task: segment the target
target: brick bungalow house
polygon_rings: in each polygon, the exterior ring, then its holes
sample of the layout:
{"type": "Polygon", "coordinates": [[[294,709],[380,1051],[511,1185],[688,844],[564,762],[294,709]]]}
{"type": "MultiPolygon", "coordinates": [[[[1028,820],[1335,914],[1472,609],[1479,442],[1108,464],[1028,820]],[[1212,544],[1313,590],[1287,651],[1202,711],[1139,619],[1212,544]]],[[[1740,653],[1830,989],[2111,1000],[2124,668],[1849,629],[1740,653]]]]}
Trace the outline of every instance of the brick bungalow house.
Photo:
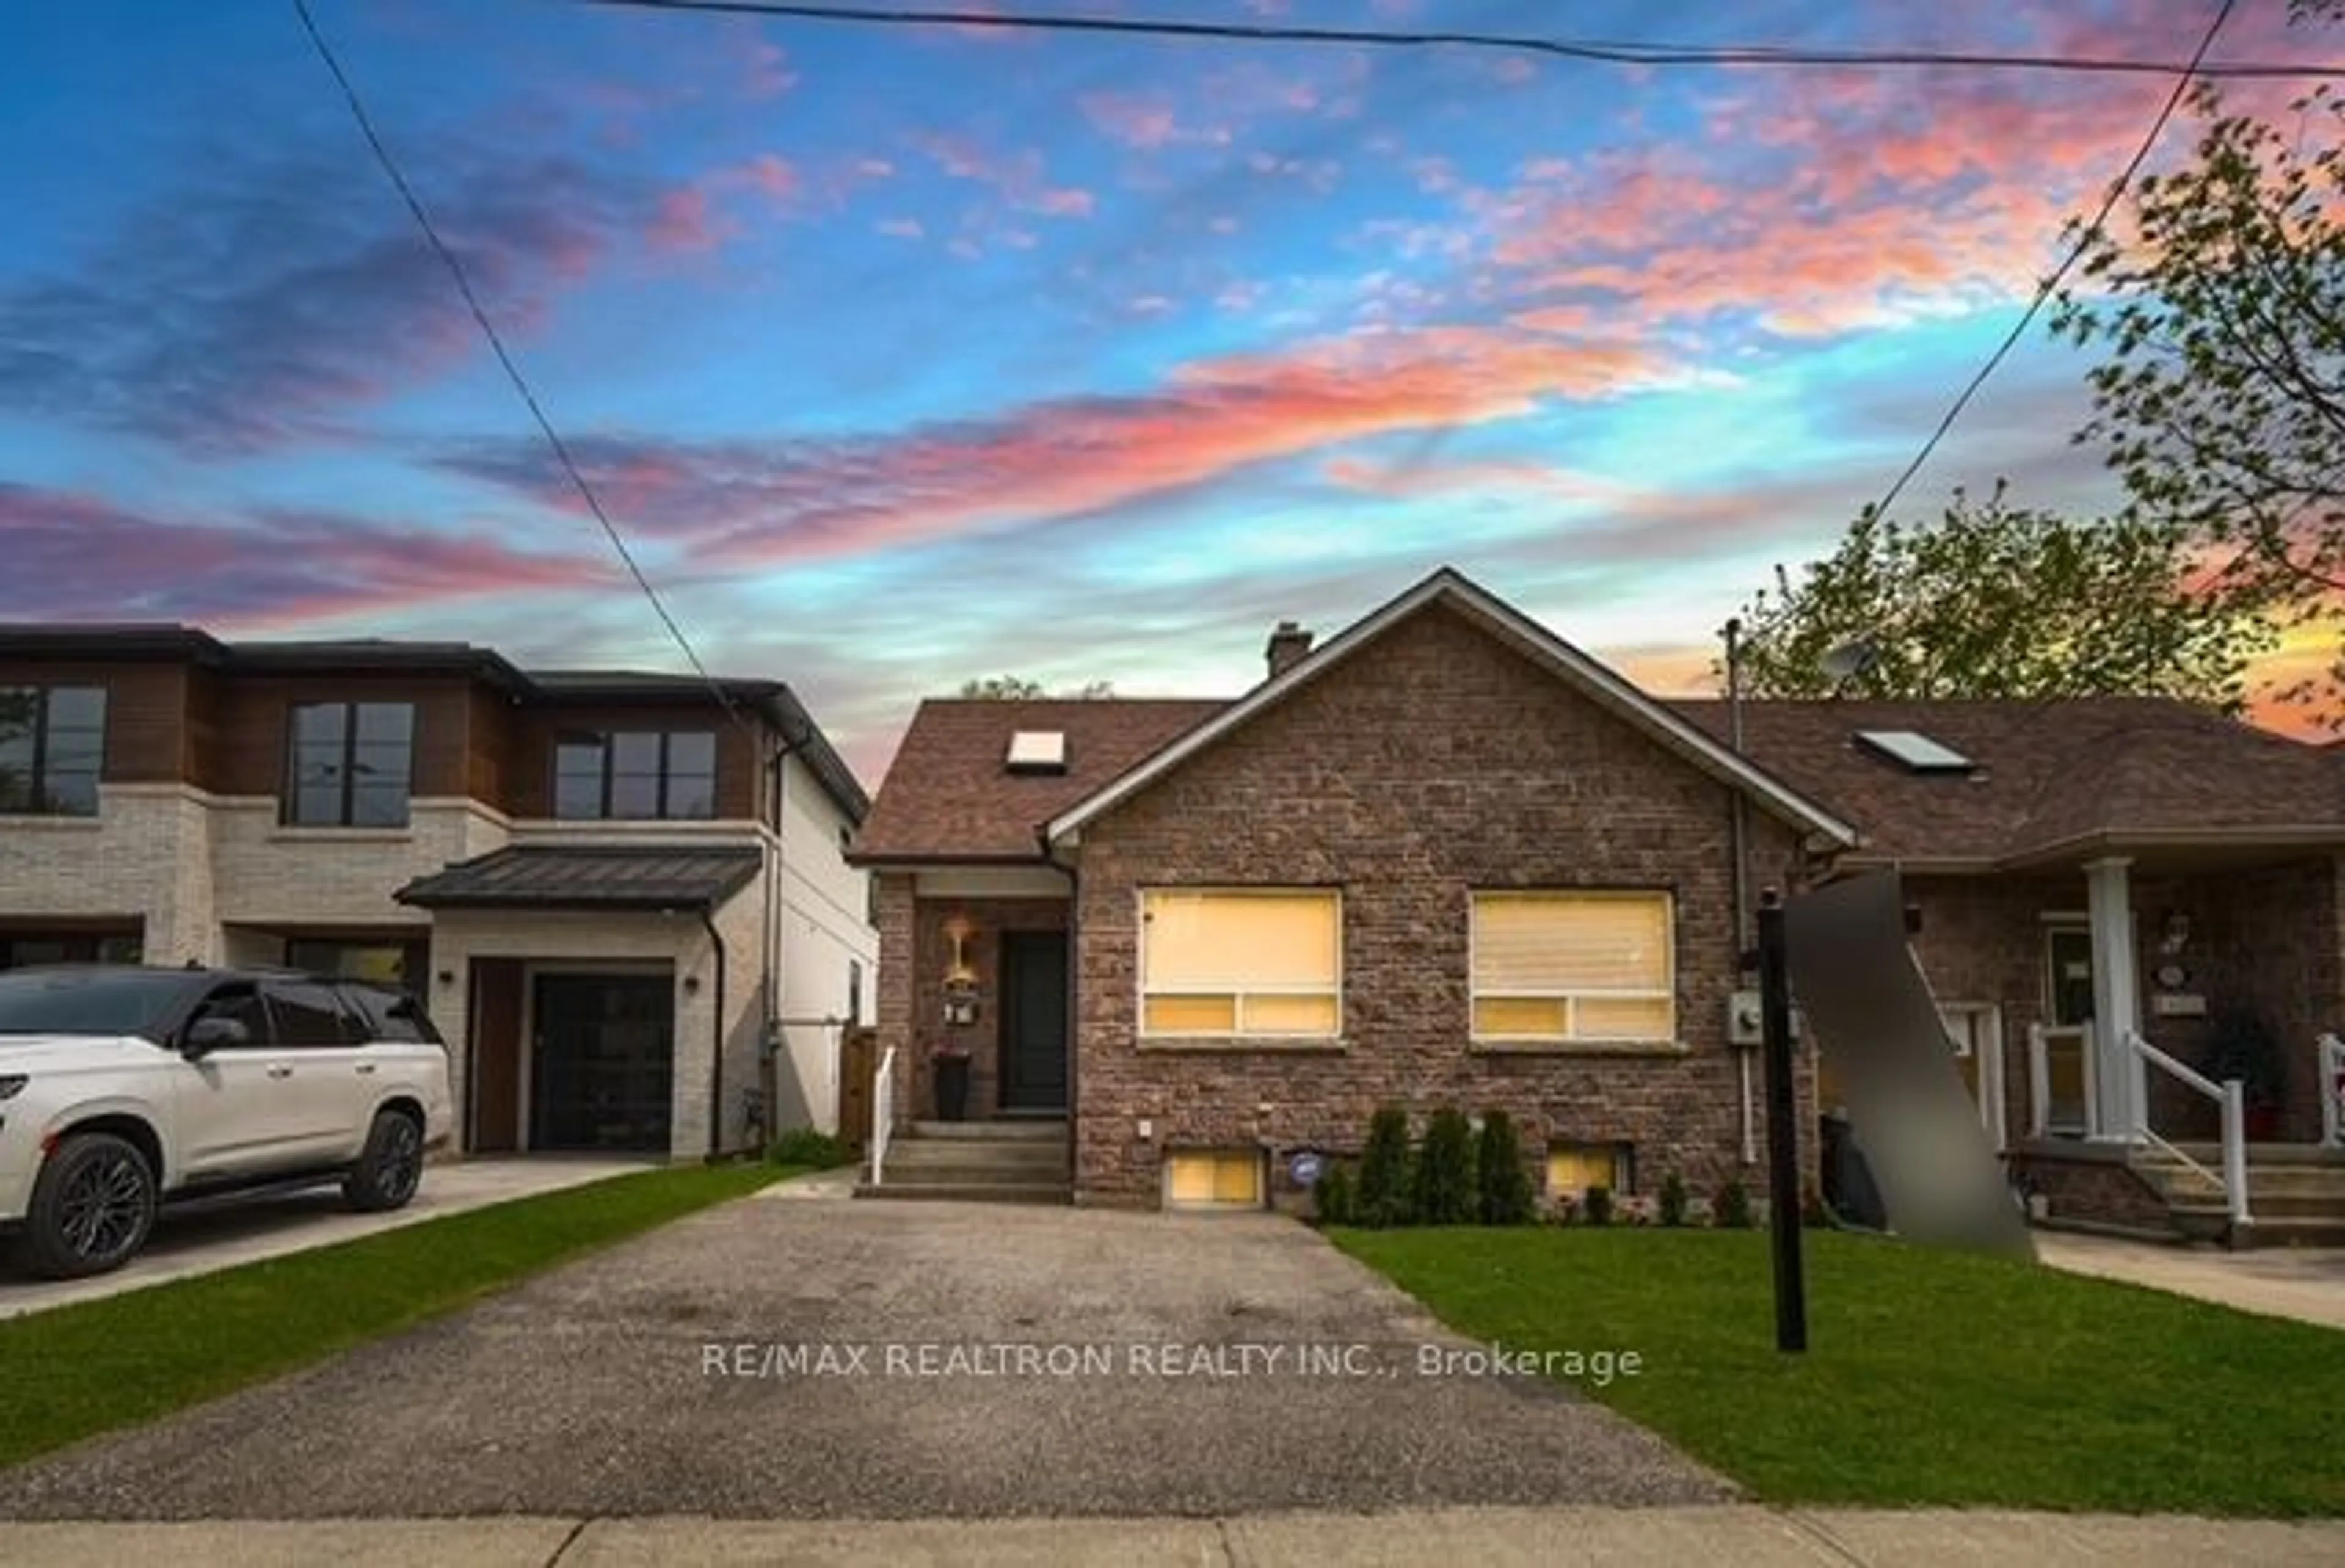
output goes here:
{"type": "MultiPolygon", "coordinates": [[[[1723,703],[1658,701],[1454,571],[1443,570],[1319,646],[1292,623],[1272,634],[1266,680],[1236,700],[930,701],[919,709],[851,857],[875,874],[881,940],[878,1021],[891,1128],[933,1116],[939,1056],[966,1056],[972,1133],[1031,1136],[1022,1194],[1127,1206],[1257,1205],[1281,1197],[1294,1152],[1355,1149],[1376,1105],[1508,1111],[1559,1193],[1602,1183],[1635,1196],[1675,1171],[1699,1194],[1731,1178],[1757,1186],[1764,1126],[1737,1007],[1742,916],[1765,885],[1796,889],[1857,867],[1895,865],[1924,920],[1916,946],[1986,1130],[2062,1214],[2139,1219],[2157,1190],[2132,1164],[2134,1105],[2178,1142],[2207,1133],[2185,1090],[2150,1092],[2127,1038],[2143,1032],[2186,1062],[2205,1057],[2212,1020],[2241,1008],[2262,1016],[2279,1045],[2273,1138],[2308,1143],[2320,1135],[2315,1037],[2345,1013],[2345,771],[2337,756],[2174,702],[1747,703],[1740,750],[1723,703]]],[[[907,1137],[889,1141],[879,1185],[979,1171],[907,1137]]],[[[1807,1128],[1823,1104],[1811,1056],[1799,1087],[1807,1128]]]]}

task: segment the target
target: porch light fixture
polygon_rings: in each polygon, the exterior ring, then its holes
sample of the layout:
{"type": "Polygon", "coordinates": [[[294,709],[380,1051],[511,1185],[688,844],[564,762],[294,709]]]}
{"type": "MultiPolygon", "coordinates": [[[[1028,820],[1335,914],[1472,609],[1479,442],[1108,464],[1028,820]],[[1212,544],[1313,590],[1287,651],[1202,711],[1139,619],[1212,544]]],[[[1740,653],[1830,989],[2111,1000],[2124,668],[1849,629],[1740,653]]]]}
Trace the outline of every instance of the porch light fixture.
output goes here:
{"type": "Polygon", "coordinates": [[[973,923],[966,916],[957,914],[947,920],[943,927],[944,933],[952,945],[952,959],[944,981],[949,986],[975,984],[976,972],[967,960],[965,946],[974,930],[973,923]]]}
{"type": "Polygon", "coordinates": [[[455,982],[456,976],[452,970],[443,968],[438,972],[436,977],[439,984],[442,986],[452,986],[455,982]]]}

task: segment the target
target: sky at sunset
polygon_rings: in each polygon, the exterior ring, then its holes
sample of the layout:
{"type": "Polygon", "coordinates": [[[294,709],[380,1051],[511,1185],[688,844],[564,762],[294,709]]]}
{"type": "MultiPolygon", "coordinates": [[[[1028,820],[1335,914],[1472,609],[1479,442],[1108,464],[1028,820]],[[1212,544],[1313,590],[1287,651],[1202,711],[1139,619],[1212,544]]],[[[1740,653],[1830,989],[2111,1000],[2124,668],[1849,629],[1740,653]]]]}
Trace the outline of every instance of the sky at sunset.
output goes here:
{"type": "MultiPolygon", "coordinates": [[[[1259,678],[1264,635],[1282,617],[1331,631],[1446,561],[1660,691],[1700,687],[1720,625],[1779,562],[1812,558],[1896,475],[2058,252],[2060,227],[2124,165],[2171,86],[2164,77],[1906,71],[1619,68],[1493,51],[1283,46],[834,25],[594,8],[567,0],[311,0],[320,23],[602,499],[713,669],[788,679],[873,784],[916,700],[991,673],[1142,693],[1234,693],[1259,678]]],[[[431,637],[493,643],[522,662],[681,668],[681,657],[574,496],[284,3],[83,0],[0,12],[0,618],[193,622],[227,635],[431,637]]],[[[2179,0],[1695,5],[1426,0],[1091,0],[1061,11],[1491,29],[1646,41],[1960,48],[2187,59],[2214,7],[2179,0]]],[[[2019,503],[2086,511],[2115,498],[2096,453],[2073,448],[2084,363],[2036,332],[1909,491],[1908,517],[2006,477],[2019,503]]],[[[2215,57],[2308,61],[2345,56],[2345,30],[2287,29],[2281,0],[2244,0],[2215,57]]],[[[2299,83],[2236,90],[2278,106],[2299,83]]]]}

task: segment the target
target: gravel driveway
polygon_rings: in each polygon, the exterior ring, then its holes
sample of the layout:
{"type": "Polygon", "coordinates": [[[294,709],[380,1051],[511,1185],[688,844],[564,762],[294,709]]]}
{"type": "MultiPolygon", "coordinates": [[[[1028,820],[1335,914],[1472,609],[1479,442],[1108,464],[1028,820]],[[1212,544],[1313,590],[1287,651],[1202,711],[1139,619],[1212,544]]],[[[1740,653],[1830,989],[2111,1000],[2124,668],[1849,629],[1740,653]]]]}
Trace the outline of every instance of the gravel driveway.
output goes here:
{"type": "Polygon", "coordinates": [[[793,1198],[787,1189],[708,1211],[427,1328],[137,1431],[0,1473],[0,1518],[292,1518],[490,1514],[888,1517],[1077,1514],[1153,1515],[1472,1504],[1693,1502],[1727,1498],[1731,1489],[1645,1431],[1542,1381],[1424,1371],[1424,1346],[1462,1348],[1402,1295],[1296,1224],[1266,1217],[1204,1218],[793,1198]]]}

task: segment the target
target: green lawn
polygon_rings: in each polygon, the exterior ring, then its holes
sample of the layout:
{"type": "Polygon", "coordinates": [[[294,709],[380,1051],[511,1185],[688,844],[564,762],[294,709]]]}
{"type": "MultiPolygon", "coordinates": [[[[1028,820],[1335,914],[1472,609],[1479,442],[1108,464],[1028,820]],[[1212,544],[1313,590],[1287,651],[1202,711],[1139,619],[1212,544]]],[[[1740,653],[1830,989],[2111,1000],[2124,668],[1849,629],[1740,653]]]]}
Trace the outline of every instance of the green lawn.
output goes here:
{"type": "Polygon", "coordinates": [[[289,1371],[465,1306],[543,1270],[797,1173],[775,1165],[744,1164],[649,1170],[416,1224],[333,1246],[0,1322],[0,1465],[9,1464],[100,1432],[144,1421],[289,1371]]]}
{"type": "Polygon", "coordinates": [[[1810,1351],[1802,1357],[1776,1353],[1768,1238],[1759,1231],[1527,1229],[1330,1232],[1335,1244],[1388,1276],[1461,1334],[1516,1350],[1636,1351],[1645,1371],[1589,1392],[1772,1502],[1968,1506],[2283,1517],[2345,1513],[2345,1333],[2017,1263],[1820,1231],[1807,1233],[1810,1351]]]}

